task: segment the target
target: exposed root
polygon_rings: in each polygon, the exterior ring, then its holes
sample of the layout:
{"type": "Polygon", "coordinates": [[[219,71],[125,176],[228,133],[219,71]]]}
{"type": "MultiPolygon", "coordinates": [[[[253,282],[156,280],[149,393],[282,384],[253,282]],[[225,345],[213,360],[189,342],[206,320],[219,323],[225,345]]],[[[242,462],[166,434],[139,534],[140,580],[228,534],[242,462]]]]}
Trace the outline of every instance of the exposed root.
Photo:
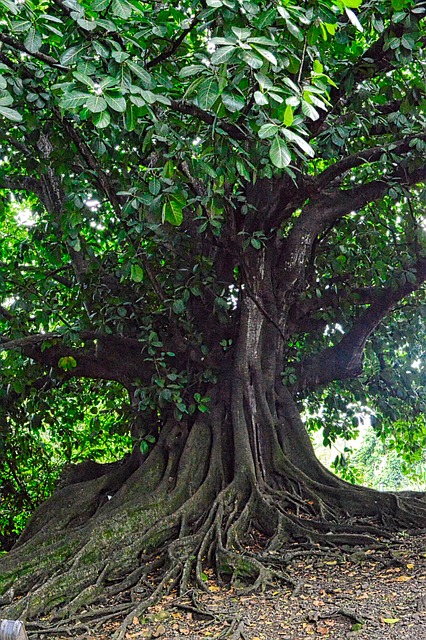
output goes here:
{"type": "MultiPolygon", "coordinates": [[[[195,481],[192,466],[184,463],[178,474],[174,471],[175,461],[156,459],[148,470],[151,475],[136,475],[123,493],[104,506],[82,526],[61,530],[54,527],[48,539],[42,530],[38,530],[34,543],[30,540],[10,554],[11,561],[29,548],[29,560],[22,559],[16,570],[9,562],[10,572],[3,581],[5,592],[14,584],[20,597],[5,607],[1,616],[32,619],[50,614],[49,623],[26,623],[30,631],[53,635],[86,633],[112,619],[124,619],[114,635],[114,640],[122,640],[135,617],[140,618],[147,610],[173,591],[182,596],[190,594],[198,611],[203,609],[196,601],[196,591],[209,592],[207,568],[213,566],[218,584],[232,586],[241,591],[263,590],[285,582],[296,594],[300,587],[287,572],[290,564],[301,555],[324,555],[337,546],[361,546],[376,547],[391,538],[391,534],[382,528],[382,522],[413,524],[417,518],[426,527],[425,502],[421,494],[380,494],[347,485],[337,479],[332,486],[311,480],[302,473],[298,479],[292,466],[284,482],[284,473],[273,473],[270,481],[246,475],[237,476],[227,484],[220,466],[213,464],[215,442],[211,439],[199,456],[195,481]],[[370,511],[359,516],[355,513],[364,494],[370,511]],[[343,505],[342,493],[347,490],[349,505],[343,505]],[[141,486],[149,488],[149,492],[141,496],[141,486]],[[41,544],[43,556],[41,564],[38,549],[41,544]]],[[[244,638],[243,623],[236,621],[231,631],[235,638],[244,638]]],[[[217,615],[204,610],[204,615],[217,615]]]]}

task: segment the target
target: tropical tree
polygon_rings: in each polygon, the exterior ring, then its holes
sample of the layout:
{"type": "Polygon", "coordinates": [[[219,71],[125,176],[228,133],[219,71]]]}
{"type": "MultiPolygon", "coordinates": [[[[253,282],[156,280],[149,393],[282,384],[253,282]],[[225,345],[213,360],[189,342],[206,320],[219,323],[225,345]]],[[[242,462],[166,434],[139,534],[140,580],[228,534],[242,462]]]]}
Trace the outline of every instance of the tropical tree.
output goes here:
{"type": "Polygon", "coordinates": [[[127,428],[133,443],[132,453],[117,463],[76,465],[62,481],[62,486],[35,514],[17,544],[0,562],[0,591],[5,593],[2,617],[65,615],[131,589],[143,594],[136,605],[129,597],[114,610],[128,615],[123,626],[168,589],[206,588],[204,566],[213,565],[220,579],[250,579],[257,588],[284,575],[288,541],[317,545],[359,544],[388,529],[426,527],[426,500],[421,493],[380,493],[339,480],[316,460],[299,411],[311,392],[318,407],[327,393],[373,393],[410,402],[412,415],[420,422],[423,409],[418,375],[396,378],[392,366],[397,350],[409,350],[409,336],[415,334],[420,345],[426,264],[423,220],[426,140],[424,51],[426,2],[359,0],[209,0],[166,3],[135,0],[53,0],[17,2],[2,0],[0,43],[1,184],[3,208],[1,299],[3,414],[6,423],[24,406],[26,419],[56,420],[42,394],[82,379],[96,381],[101,404],[111,383],[128,394],[127,428]],[[17,210],[22,219],[10,233],[17,210]]]}

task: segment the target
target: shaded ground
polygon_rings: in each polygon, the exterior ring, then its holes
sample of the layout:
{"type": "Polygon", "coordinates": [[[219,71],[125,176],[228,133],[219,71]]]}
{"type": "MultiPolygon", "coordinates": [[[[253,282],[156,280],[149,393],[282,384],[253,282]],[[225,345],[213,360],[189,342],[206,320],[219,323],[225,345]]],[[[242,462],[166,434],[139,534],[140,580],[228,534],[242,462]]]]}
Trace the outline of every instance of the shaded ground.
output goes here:
{"type": "MultiPolygon", "coordinates": [[[[199,640],[205,638],[230,638],[234,640],[300,640],[307,638],[328,638],[336,640],[355,638],[359,640],[426,640],[426,534],[412,538],[401,538],[385,548],[364,550],[334,550],[325,554],[319,549],[312,554],[294,558],[289,572],[296,582],[296,588],[274,585],[266,592],[259,594],[243,594],[234,587],[219,587],[210,575],[206,574],[206,592],[179,597],[171,595],[142,618],[134,618],[125,635],[128,640],[150,638],[199,640]]],[[[87,632],[79,638],[87,640],[107,640],[113,636],[119,625],[119,619],[112,619],[96,630],[96,620],[88,623],[87,632]]],[[[64,633],[48,637],[65,638],[64,633]]],[[[34,632],[32,625],[28,625],[28,631],[34,632]]],[[[133,598],[137,600],[138,594],[134,593],[133,598]]]]}

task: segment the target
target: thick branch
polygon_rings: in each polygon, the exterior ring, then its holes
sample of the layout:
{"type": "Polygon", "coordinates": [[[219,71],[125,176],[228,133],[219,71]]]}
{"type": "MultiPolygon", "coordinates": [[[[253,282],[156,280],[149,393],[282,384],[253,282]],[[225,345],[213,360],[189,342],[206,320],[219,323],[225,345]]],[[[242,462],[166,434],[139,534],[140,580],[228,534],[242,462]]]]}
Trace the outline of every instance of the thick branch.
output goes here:
{"type": "Polygon", "coordinates": [[[183,114],[192,116],[210,125],[217,123],[218,127],[227,133],[236,140],[240,140],[242,141],[247,139],[247,135],[240,128],[233,124],[225,122],[214,115],[192,104],[182,101],[171,100],[171,107],[176,111],[183,114]]]}
{"type": "Polygon", "coordinates": [[[391,183],[396,182],[406,186],[410,186],[424,182],[426,178],[426,163],[412,172],[408,172],[403,168],[399,168],[385,179],[372,181],[364,185],[358,185],[354,188],[345,190],[335,189],[329,192],[325,192],[317,197],[313,197],[297,219],[283,246],[281,253],[282,272],[283,280],[293,286],[297,280],[303,280],[307,262],[311,253],[313,243],[317,235],[349,213],[359,210],[369,203],[376,201],[385,195],[391,183]]]}
{"type": "Polygon", "coordinates": [[[332,181],[341,176],[351,169],[366,163],[372,163],[378,161],[384,153],[391,153],[394,155],[401,156],[413,150],[410,145],[411,141],[417,139],[426,141],[426,133],[422,134],[414,134],[405,138],[398,142],[393,142],[388,145],[372,147],[346,157],[330,166],[315,178],[314,184],[316,189],[320,190],[329,185],[332,181]]]}
{"type": "Polygon", "coordinates": [[[68,67],[64,67],[59,61],[52,57],[41,52],[32,52],[28,50],[25,46],[18,41],[11,37],[4,34],[0,33],[0,41],[8,46],[29,56],[37,59],[53,67],[58,68],[58,67],[64,70],[68,70],[68,67]]]}
{"type": "Polygon", "coordinates": [[[183,31],[174,41],[172,41],[167,49],[156,57],[149,61],[146,66],[147,69],[150,69],[172,56],[175,53],[186,37],[199,22],[199,15],[196,15],[191,22],[188,28],[183,31]]]}
{"type": "Polygon", "coordinates": [[[7,176],[2,176],[0,179],[0,189],[7,189],[11,191],[29,191],[40,197],[42,190],[41,183],[37,178],[25,176],[15,176],[11,177],[7,176]]]}
{"type": "Polygon", "coordinates": [[[92,346],[74,347],[64,345],[62,335],[51,333],[30,335],[13,340],[4,340],[0,344],[0,351],[15,349],[20,349],[24,355],[69,377],[86,377],[95,379],[114,380],[128,386],[138,379],[149,383],[154,372],[149,364],[142,355],[142,345],[136,340],[114,336],[108,336],[100,335],[94,332],[84,332],[81,337],[91,342],[92,346]],[[77,363],[75,367],[64,372],[59,365],[59,359],[72,356],[77,363]],[[47,348],[43,348],[45,342],[52,342],[47,348]]]}
{"type": "Polygon", "coordinates": [[[0,305],[0,315],[5,319],[9,321],[13,320],[14,318],[14,317],[4,306],[0,305]]]}
{"type": "Polygon", "coordinates": [[[289,332],[294,333],[299,332],[310,333],[319,329],[324,329],[327,325],[327,320],[323,319],[317,319],[313,317],[316,312],[340,308],[343,302],[351,298],[351,303],[355,306],[363,306],[373,303],[377,298],[379,291],[374,287],[364,287],[360,288],[352,289],[345,288],[342,290],[327,289],[323,292],[321,297],[306,298],[301,301],[296,302],[290,309],[289,314],[289,332]]]}
{"type": "Polygon", "coordinates": [[[311,389],[328,383],[334,380],[351,378],[359,375],[362,371],[363,354],[366,343],[369,337],[382,321],[394,308],[397,303],[422,287],[426,279],[426,258],[420,258],[410,271],[416,271],[416,278],[415,282],[406,281],[404,285],[397,288],[390,285],[386,287],[378,294],[376,299],[355,321],[351,329],[344,336],[338,344],[302,361],[297,370],[298,378],[297,389],[311,389]]]}

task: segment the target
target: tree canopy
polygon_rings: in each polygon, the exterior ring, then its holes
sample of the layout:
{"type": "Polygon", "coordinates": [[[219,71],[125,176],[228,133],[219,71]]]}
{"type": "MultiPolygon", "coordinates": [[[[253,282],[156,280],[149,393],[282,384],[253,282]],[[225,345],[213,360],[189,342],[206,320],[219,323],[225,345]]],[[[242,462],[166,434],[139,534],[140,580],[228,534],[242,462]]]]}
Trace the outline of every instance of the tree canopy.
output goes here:
{"type": "Polygon", "coordinates": [[[193,578],[201,584],[202,563],[211,562],[219,573],[251,576],[257,586],[268,580],[264,561],[254,556],[243,566],[239,557],[247,531],[254,527],[271,541],[268,550],[280,550],[289,538],[317,543],[328,529],[328,543],[364,540],[375,526],[404,527],[425,526],[424,496],[415,494],[399,499],[349,487],[316,462],[298,412],[304,407],[309,425],[324,428],[324,442],[356,430],[356,414],[367,405],[378,433],[407,455],[419,456],[426,440],[424,404],[426,106],[424,49],[426,2],[359,0],[183,0],[180,4],[131,0],[0,0],[0,217],[1,446],[11,480],[17,483],[13,460],[22,444],[31,442],[31,457],[61,445],[69,462],[79,462],[87,453],[103,465],[85,467],[37,512],[17,546],[0,564],[0,588],[25,595],[6,612],[17,616],[26,604],[34,617],[70,598],[70,584],[94,602],[102,549],[115,548],[104,582],[128,588],[141,580],[140,557],[151,558],[163,571],[153,594],[179,581],[183,590],[193,578]],[[53,573],[66,554],[78,557],[69,575],[53,579],[58,596],[24,594],[53,573]],[[114,465],[105,453],[122,445],[132,454],[114,465]],[[132,505],[134,515],[121,532],[115,513],[132,505]],[[89,550],[77,533],[83,526],[100,548],[89,550]],[[46,544],[55,560],[40,565],[37,549],[46,544]],[[371,518],[369,526],[348,525],[347,517],[371,518]],[[85,495],[75,493],[84,479],[85,495]],[[81,440],[93,438],[87,450],[81,440]]]}

